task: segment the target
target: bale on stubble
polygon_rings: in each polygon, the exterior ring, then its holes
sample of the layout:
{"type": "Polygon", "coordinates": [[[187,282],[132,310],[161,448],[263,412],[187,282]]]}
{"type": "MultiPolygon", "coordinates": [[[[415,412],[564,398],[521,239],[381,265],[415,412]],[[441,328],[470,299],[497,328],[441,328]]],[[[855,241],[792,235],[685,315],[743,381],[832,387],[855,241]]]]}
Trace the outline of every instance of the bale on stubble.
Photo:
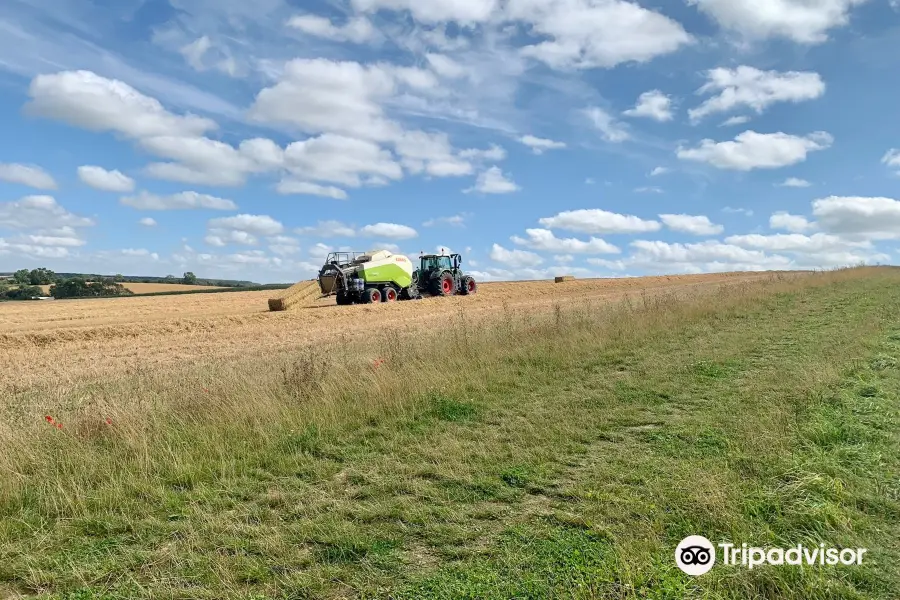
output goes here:
{"type": "Polygon", "coordinates": [[[319,296],[318,283],[314,280],[304,280],[284,290],[275,297],[268,299],[269,311],[283,311],[293,306],[306,302],[310,302],[319,296]]]}
{"type": "Polygon", "coordinates": [[[575,277],[571,275],[565,275],[563,276],[556,276],[554,280],[556,284],[557,283],[560,283],[568,281],[571,281],[575,279],[575,277]]]}

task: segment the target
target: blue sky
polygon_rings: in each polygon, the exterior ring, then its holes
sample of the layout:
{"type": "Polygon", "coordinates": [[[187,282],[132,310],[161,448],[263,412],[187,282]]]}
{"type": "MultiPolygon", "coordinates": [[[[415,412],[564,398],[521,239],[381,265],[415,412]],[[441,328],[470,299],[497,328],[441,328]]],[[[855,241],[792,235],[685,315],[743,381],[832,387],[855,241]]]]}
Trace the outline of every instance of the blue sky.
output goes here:
{"type": "Polygon", "coordinates": [[[482,280],[540,278],[566,273],[606,277],[662,273],[809,268],[895,262],[900,228],[900,121],[894,118],[898,93],[900,14],[887,0],[703,0],[626,2],[622,0],[262,0],[252,3],[234,0],[5,0],[0,12],[0,271],[46,266],[58,270],[160,275],[193,271],[200,276],[287,282],[312,276],[330,249],[390,248],[412,254],[444,247],[465,253],[465,266],[482,280]]]}

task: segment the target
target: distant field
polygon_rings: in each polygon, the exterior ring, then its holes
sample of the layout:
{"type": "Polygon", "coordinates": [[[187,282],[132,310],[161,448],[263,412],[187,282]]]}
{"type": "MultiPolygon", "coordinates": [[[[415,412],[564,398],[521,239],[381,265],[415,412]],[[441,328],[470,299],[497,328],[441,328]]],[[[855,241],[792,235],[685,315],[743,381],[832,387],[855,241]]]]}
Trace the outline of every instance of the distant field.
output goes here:
{"type": "MultiPolygon", "coordinates": [[[[147,283],[123,283],[124,286],[136,294],[143,294],[165,292],[173,292],[199,290],[220,289],[219,287],[215,286],[186,285],[182,284],[147,283]]],[[[50,285],[43,285],[39,286],[45,294],[49,293],[50,285]]]]}

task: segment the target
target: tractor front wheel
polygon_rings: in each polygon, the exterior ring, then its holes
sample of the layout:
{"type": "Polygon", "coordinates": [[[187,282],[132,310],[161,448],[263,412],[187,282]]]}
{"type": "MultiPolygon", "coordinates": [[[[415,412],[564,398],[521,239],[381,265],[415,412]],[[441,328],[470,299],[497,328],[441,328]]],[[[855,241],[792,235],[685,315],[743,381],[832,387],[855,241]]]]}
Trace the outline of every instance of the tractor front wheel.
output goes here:
{"type": "Polygon", "coordinates": [[[374,303],[378,303],[382,301],[382,294],[380,290],[376,288],[369,288],[364,291],[363,296],[363,302],[369,304],[374,303]]]}

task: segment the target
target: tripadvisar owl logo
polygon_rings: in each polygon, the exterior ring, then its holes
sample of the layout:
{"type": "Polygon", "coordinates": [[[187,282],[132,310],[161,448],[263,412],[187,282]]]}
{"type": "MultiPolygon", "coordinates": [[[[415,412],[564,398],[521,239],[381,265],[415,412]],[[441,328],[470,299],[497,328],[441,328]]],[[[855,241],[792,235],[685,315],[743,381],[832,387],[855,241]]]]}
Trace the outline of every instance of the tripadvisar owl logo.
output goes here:
{"type": "Polygon", "coordinates": [[[685,573],[694,576],[698,576],[706,573],[712,568],[715,563],[715,550],[713,545],[706,537],[695,535],[684,538],[678,545],[675,551],[675,557],[677,566],[685,573]]]}

